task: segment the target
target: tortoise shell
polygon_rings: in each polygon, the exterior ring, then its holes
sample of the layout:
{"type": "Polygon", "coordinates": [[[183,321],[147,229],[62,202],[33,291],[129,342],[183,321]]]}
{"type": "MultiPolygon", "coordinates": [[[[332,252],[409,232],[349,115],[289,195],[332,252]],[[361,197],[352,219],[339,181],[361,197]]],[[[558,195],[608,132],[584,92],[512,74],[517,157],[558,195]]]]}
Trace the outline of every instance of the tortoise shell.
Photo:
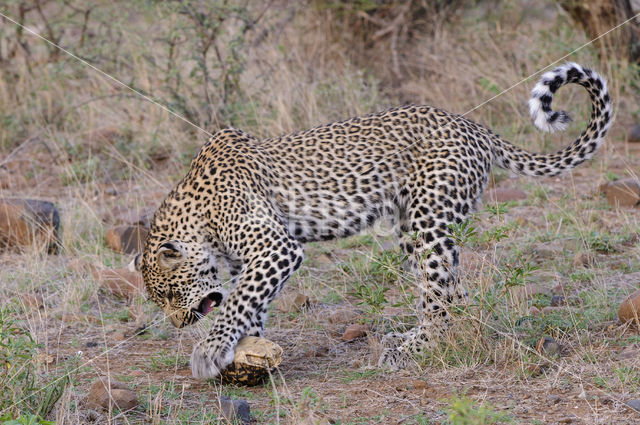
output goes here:
{"type": "Polygon", "coordinates": [[[221,372],[221,380],[223,384],[232,384],[248,386],[253,386],[262,383],[269,375],[271,370],[276,367],[281,363],[283,350],[279,345],[266,339],[252,336],[248,336],[240,340],[235,350],[234,362],[221,372]]]}

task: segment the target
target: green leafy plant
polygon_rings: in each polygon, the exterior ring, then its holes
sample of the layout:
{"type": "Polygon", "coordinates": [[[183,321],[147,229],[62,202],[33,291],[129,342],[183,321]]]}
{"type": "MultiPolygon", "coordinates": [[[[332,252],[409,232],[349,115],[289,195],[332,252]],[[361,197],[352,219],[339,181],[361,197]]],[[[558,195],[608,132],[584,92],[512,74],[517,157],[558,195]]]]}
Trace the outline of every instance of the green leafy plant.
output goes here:
{"type": "Polygon", "coordinates": [[[47,415],[53,406],[61,396],[70,380],[69,372],[59,377],[54,375],[49,383],[43,382],[39,376],[36,358],[38,346],[30,334],[19,326],[13,318],[11,308],[0,308],[0,389],[0,413],[4,419],[9,419],[18,415],[17,423],[34,423],[47,415]]]}
{"type": "Polygon", "coordinates": [[[448,409],[448,418],[446,424],[451,425],[488,425],[508,422],[512,422],[507,414],[495,412],[493,408],[487,404],[482,404],[478,406],[470,399],[466,397],[454,397],[451,405],[448,409]]]}

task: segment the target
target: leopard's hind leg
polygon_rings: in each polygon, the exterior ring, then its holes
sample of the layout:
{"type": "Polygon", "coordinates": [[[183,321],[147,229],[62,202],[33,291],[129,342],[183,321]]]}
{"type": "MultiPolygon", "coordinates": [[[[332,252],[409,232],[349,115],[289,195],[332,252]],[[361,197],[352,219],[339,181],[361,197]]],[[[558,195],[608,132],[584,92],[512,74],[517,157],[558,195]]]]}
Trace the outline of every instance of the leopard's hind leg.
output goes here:
{"type": "Polygon", "coordinates": [[[419,309],[419,324],[408,332],[387,334],[383,339],[384,350],[379,359],[379,366],[395,369],[406,367],[413,357],[422,355],[425,350],[432,349],[449,324],[451,306],[464,300],[467,296],[466,290],[461,286],[456,275],[456,269],[459,259],[459,250],[450,234],[449,224],[463,222],[463,215],[444,210],[436,211],[419,204],[407,211],[404,227],[409,230],[402,238],[401,245],[406,254],[409,268],[414,276],[420,296],[419,309]]]}

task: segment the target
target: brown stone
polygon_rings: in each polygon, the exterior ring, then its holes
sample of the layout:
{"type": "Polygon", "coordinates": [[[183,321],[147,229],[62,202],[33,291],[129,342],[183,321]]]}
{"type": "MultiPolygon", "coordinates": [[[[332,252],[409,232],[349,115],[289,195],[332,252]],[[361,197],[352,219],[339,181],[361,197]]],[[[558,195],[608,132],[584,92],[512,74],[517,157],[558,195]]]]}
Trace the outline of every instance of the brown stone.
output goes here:
{"type": "Polygon", "coordinates": [[[342,336],[342,341],[349,341],[365,336],[369,330],[369,326],[360,324],[352,324],[345,330],[342,336]]]}
{"type": "Polygon", "coordinates": [[[143,278],[140,273],[131,271],[125,268],[120,268],[118,269],[106,269],[96,270],[93,274],[94,279],[104,288],[119,297],[131,299],[138,295],[143,294],[145,289],[143,278]]]}
{"type": "Polygon", "coordinates": [[[634,320],[637,324],[640,319],[640,288],[627,297],[621,304],[618,311],[618,316],[621,322],[625,323],[634,320]]]}
{"type": "Polygon", "coordinates": [[[299,293],[290,293],[282,295],[278,300],[277,305],[278,310],[284,313],[292,313],[301,311],[304,308],[309,306],[309,297],[303,294],[299,293]]]}
{"type": "Polygon", "coordinates": [[[636,124],[630,129],[628,134],[627,135],[627,141],[631,143],[639,143],[640,141],[640,124],[636,124]]]}
{"type": "Polygon", "coordinates": [[[527,199],[527,193],[519,189],[507,188],[499,187],[492,189],[488,190],[485,196],[485,202],[501,203],[504,202],[516,200],[522,200],[527,199]]]}
{"type": "Polygon", "coordinates": [[[637,179],[623,179],[601,185],[601,190],[605,195],[609,204],[615,207],[636,207],[640,202],[640,184],[637,179]]]}
{"type": "Polygon", "coordinates": [[[595,263],[595,257],[592,253],[586,252],[579,252],[574,255],[573,264],[574,267],[592,267],[595,263]]]}
{"type": "Polygon", "coordinates": [[[426,388],[427,388],[427,384],[424,380],[418,379],[414,380],[413,379],[412,386],[413,388],[417,390],[422,390],[426,388]]]}
{"type": "Polygon", "coordinates": [[[107,410],[114,407],[123,411],[135,408],[138,404],[138,399],[136,394],[129,389],[127,385],[121,382],[113,380],[103,376],[98,378],[92,385],[88,396],[86,402],[87,407],[95,409],[103,409],[107,410]]]}
{"type": "Polygon", "coordinates": [[[26,199],[16,199],[0,198],[0,248],[24,248],[30,246],[42,246],[47,248],[48,252],[53,253],[57,252],[59,240],[60,216],[53,203],[45,201],[26,199]]]}
{"type": "Polygon", "coordinates": [[[106,237],[106,242],[109,247],[118,252],[129,254],[134,254],[142,252],[146,238],[148,234],[148,230],[145,226],[136,225],[134,226],[117,226],[108,230],[106,237]]]}

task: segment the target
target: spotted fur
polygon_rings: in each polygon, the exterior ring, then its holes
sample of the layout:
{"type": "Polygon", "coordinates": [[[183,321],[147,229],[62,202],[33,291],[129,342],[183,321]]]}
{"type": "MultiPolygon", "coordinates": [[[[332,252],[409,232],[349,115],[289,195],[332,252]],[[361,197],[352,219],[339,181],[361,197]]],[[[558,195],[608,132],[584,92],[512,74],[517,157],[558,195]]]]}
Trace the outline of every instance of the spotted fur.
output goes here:
{"type": "Polygon", "coordinates": [[[551,110],[552,95],[564,84],[575,83],[587,88],[592,104],[591,119],[585,131],[569,146],[553,154],[530,153],[514,146],[487,129],[463,117],[427,106],[407,106],[322,126],[294,134],[260,141],[237,129],[220,131],[203,146],[185,177],[166,198],[155,214],[143,254],[136,261],[151,297],[179,327],[193,323],[217,305],[221,306],[208,336],[195,346],[190,363],[195,377],[214,377],[232,362],[236,344],[244,335],[262,335],[268,306],[302,262],[304,242],[342,238],[362,231],[384,216],[392,217],[420,293],[420,323],[404,334],[388,334],[383,340],[385,348],[379,361],[380,366],[403,367],[412,356],[431,346],[448,324],[450,306],[467,295],[457,280],[458,249],[447,228],[450,224],[463,222],[476,208],[486,186],[492,163],[523,175],[554,176],[572,168],[594,156],[612,122],[612,105],[604,80],[593,71],[571,62],[543,75],[533,90],[529,108],[537,126],[545,130],[562,130],[568,121],[568,114],[551,110]],[[220,268],[227,264],[233,280],[231,292],[225,295],[219,278],[220,268]]]}

